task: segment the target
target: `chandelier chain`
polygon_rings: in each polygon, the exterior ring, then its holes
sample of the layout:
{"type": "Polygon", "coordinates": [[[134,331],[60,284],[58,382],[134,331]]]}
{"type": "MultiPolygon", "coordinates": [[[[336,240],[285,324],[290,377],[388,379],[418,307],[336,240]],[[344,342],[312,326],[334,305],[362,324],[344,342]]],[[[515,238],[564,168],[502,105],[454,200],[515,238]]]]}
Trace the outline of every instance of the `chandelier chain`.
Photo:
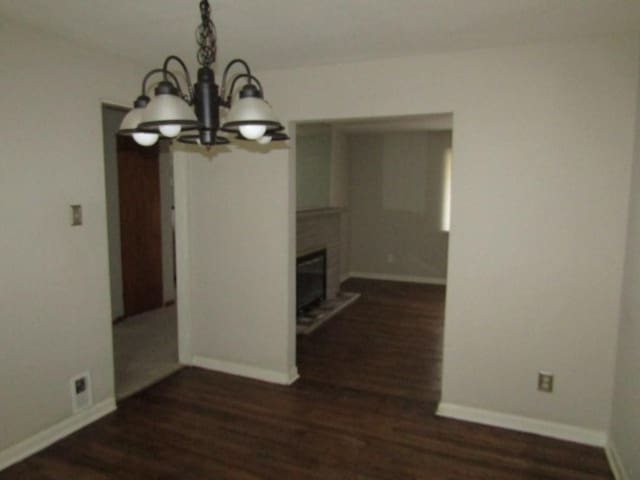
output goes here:
{"type": "Polygon", "coordinates": [[[201,23],[196,31],[196,39],[199,49],[198,48],[197,58],[200,65],[209,67],[216,61],[217,45],[217,38],[215,26],[211,18],[211,9],[208,0],[202,0],[200,3],[201,23]]]}

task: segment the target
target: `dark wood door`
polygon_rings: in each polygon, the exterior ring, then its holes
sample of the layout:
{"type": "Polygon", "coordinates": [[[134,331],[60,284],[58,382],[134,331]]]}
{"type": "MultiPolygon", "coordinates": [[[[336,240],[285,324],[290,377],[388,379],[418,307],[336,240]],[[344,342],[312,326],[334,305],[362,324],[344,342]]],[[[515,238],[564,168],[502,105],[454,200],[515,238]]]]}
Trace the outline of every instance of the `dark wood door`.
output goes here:
{"type": "Polygon", "coordinates": [[[160,181],[159,176],[159,148],[157,144],[151,147],[140,147],[129,137],[118,137],[118,164],[121,240],[124,312],[126,316],[161,307],[163,300],[161,237],[160,181]]]}

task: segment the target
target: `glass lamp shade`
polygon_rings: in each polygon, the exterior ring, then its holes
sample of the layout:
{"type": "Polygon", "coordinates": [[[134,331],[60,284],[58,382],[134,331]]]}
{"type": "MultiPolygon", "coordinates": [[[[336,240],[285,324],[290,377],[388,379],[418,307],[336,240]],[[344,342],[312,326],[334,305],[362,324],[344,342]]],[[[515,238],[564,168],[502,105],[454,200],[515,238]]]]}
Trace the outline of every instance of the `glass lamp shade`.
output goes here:
{"type": "Polygon", "coordinates": [[[178,135],[181,130],[187,130],[196,129],[199,124],[196,116],[193,110],[183,99],[176,95],[169,93],[162,93],[157,95],[152,99],[144,110],[139,127],[144,130],[150,130],[159,131],[165,135],[174,137],[178,135]]]}
{"type": "Polygon", "coordinates": [[[221,130],[232,133],[241,133],[245,138],[256,139],[263,136],[267,130],[281,129],[282,126],[275,116],[271,107],[264,99],[256,97],[246,97],[244,98],[237,98],[234,102],[227,116],[225,123],[222,125],[221,130]],[[258,127],[264,127],[264,129],[258,127]]]}
{"type": "Polygon", "coordinates": [[[132,109],[126,114],[121,123],[119,128],[118,134],[123,135],[130,135],[137,130],[142,119],[144,111],[144,107],[138,107],[132,109]]]}
{"type": "Polygon", "coordinates": [[[136,143],[143,146],[150,146],[156,143],[159,137],[157,133],[140,129],[139,125],[143,116],[145,108],[143,107],[135,107],[128,112],[122,120],[118,134],[132,136],[136,143]]]}

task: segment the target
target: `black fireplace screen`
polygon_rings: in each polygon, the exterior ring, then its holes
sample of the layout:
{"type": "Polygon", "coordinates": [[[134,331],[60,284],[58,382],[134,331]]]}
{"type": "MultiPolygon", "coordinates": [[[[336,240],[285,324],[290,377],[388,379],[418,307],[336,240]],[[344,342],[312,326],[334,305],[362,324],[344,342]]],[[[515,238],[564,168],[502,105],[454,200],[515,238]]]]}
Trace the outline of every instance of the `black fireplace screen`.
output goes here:
{"type": "Polygon", "coordinates": [[[296,277],[297,285],[296,308],[299,313],[309,309],[326,299],[326,250],[323,249],[297,258],[296,277]]]}

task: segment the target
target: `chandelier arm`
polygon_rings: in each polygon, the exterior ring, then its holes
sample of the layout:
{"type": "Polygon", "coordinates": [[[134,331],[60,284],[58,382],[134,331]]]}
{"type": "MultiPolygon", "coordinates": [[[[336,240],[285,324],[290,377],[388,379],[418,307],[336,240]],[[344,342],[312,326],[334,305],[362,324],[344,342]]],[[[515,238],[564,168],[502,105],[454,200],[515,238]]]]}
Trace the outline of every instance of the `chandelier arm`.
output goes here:
{"type": "MultiPolygon", "coordinates": [[[[180,64],[184,72],[187,84],[188,97],[187,101],[191,102],[193,98],[193,93],[191,79],[188,69],[186,65],[182,59],[175,55],[170,55],[165,59],[162,70],[163,70],[165,77],[165,81],[170,73],[168,69],[168,65],[171,60],[175,61],[180,64]]],[[[181,90],[179,84],[178,85],[178,89],[181,90]]],[[[172,74],[175,79],[175,75],[172,74]]]]}
{"type": "Polygon", "coordinates": [[[170,77],[175,83],[178,89],[182,94],[182,91],[176,75],[172,72],[163,70],[162,68],[157,68],[148,72],[145,76],[142,82],[142,95],[146,95],[147,86],[147,82],[149,78],[153,75],[158,73],[162,73],[170,77]]]}
{"type": "Polygon", "coordinates": [[[229,72],[233,65],[237,64],[241,64],[245,69],[247,75],[251,76],[251,71],[249,66],[246,61],[239,58],[237,58],[230,61],[225,68],[223,75],[221,86],[222,89],[221,96],[224,97],[227,81],[227,76],[229,72]]]}
{"type": "Polygon", "coordinates": [[[144,77],[142,83],[142,94],[134,101],[133,118],[128,113],[121,124],[120,132],[153,133],[154,140],[133,137],[141,145],[150,145],[161,135],[172,138],[182,130],[198,130],[182,137],[188,143],[198,143],[209,148],[213,145],[230,142],[225,137],[217,136],[218,131],[238,133],[238,138],[243,138],[243,131],[249,132],[247,138],[252,138],[257,130],[243,130],[242,127],[266,127],[272,140],[284,140],[289,138],[282,131],[285,127],[275,119],[270,106],[264,99],[262,83],[253,75],[247,62],[239,58],[234,59],[227,63],[220,86],[216,84],[211,64],[215,63],[217,51],[217,33],[211,17],[211,7],[208,0],[199,0],[201,23],[196,30],[196,39],[198,50],[196,58],[201,67],[197,70],[197,83],[193,84],[189,70],[183,60],[175,55],[167,56],[161,68],[152,69],[144,77]],[[154,100],[145,94],[152,75],[162,74],[162,79],[156,83],[154,100]],[[230,108],[229,116],[221,126],[220,107],[230,108]],[[170,62],[177,62],[182,70],[169,70],[170,62]],[[231,105],[236,87],[239,91],[238,101],[231,105]],[[239,64],[239,71],[230,71],[239,64]]]}

